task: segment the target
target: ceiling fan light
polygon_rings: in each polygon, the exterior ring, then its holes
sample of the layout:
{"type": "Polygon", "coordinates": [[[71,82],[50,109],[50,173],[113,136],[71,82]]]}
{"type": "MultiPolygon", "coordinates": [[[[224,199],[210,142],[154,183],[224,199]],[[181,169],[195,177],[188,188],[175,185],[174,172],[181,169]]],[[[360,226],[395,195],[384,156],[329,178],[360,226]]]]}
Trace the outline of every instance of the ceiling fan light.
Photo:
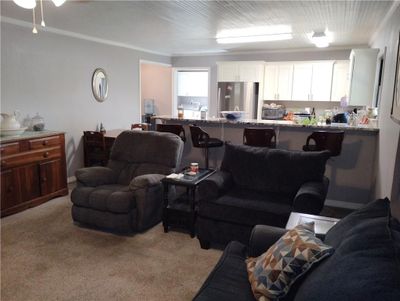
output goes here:
{"type": "Polygon", "coordinates": [[[58,7],[62,5],[67,0],[52,0],[52,1],[56,7],[58,7]]]}
{"type": "Polygon", "coordinates": [[[34,0],[13,0],[14,3],[23,8],[28,9],[33,9],[36,5],[36,1],[34,0]]]}

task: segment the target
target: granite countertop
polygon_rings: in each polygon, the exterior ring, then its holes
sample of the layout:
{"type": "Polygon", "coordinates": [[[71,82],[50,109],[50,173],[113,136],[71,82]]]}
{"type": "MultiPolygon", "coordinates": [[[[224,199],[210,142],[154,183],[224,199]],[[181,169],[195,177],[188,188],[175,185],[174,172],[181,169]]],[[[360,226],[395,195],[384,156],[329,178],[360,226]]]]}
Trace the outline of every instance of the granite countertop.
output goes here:
{"type": "Polygon", "coordinates": [[[54,131],[45,130],[41,131],[26,131],[20,135],[12,136],[0,136],[0,143],[3,143],[17,141],[26,139],[39,138],[48,136],[52,135],[63,134],[65,133],[60,131],[54,131]]]}
{"type": "Polygon", "coordinates": [[[321,129],[343,130],[360,131],[375,132],[379,132],[379,128],[368,125],[364,125],[352,126],[346,124],[338,123],[327,125],[323,124],[319,125],[304,125],[298,124],[292,121],[280,120],[268,120],[246,119],[242,119],[235,121],[229,121],[224,118],[213,118],[201,119],[179,118],[171,116],[165,115],[151,117],[154,119],[167,120],[183,122],[191,123],[194,122],[202,123],[219,124],[223,124],[228,126],[243,125],[264,125],[284,127],[300,128],[321,129]]]}

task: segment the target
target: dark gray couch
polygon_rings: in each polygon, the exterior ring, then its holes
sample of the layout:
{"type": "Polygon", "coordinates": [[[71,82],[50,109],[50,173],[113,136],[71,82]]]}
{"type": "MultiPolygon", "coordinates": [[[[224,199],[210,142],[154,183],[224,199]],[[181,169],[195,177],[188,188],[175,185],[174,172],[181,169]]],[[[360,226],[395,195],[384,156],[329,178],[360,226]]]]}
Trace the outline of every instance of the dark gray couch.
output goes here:
{"type": "MultiPolygon", "coordinates": [[[[299,301],[366,301],[370,300],[389,301],[400,300],[400,223],[390,216],[390,203],[388,199],[373,201],[363,208],[350,214],[339,222],[328,232],[324,241],[335,248],[334,254],[315,266],[294,284],[285,298],[279,300],[286,301],[292,300],[299,301]]],[[[226,248],[220,260],[195,297],[194,301],[241,301],[254,300],[247,274],[245,260],[247,255],[253,257],[261,255],[285,233],[285,229],[268,226],[255,226],[248,247],[238,242],[231,242],[226,248]]]]}
{"type": "Polygon", "coordinates": [[[76,222],[117,232],[125,232],[142,231],[160,222],[162,214],[162,187],[160,180],[166,175],[174,172],[180,163],[183,149],[183,142],[177,135],[170,133],[165,133],[141,131],[125,131],[117,137],[112,148],[109,161],[107,167],[92,167],[76,170],[77,187],[71,192],[72,208],[72,218],[76,222]]]}
{"type": "Polygon", "coordinates": [[[326,162],[329,157],[329,151],[317,152],[308,152],[292,151],[226,144],[224,158],[219,171],[199,184],[199,206],[197,224],[198,238],[202,247],[207,249],[212,241],[224,245],[233,240],[247,244],[252,228],[258,224],[266,224],[281,227],[285,226],[291,211],[314,214],[318,214],[322,210],[326,196],[329,182],[324,175],[326,162]]]}

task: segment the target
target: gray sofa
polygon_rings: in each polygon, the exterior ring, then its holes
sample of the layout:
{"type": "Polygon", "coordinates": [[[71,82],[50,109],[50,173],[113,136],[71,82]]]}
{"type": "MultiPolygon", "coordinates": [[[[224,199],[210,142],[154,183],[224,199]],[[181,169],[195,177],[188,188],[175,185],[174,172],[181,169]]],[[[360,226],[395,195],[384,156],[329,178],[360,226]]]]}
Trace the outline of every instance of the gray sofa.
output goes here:
{"type": "Polygon", "coordinates": [[[319,214],[324,205],[328,187],[329,181],[324,175],[326,162],[329,157],[329,151],[315,152],[304,152],[226,144],[224,157],[219,171],[200,183],[199,188],[199,206],[197,224],[198,238],[202,248],[208,248],[212,242],[224,245],[233,240],[247,244],[252,228],[258,224],[265,224],[280,227],[284,227],[292,211],[314,214],[319,214]]]}
{"type": "MultiPolygon", "coordinates": [[[[400,222],[390,215],[390,200],[382,199],[373,202],[347,216],[336,224],[326,235],[324,242],[335,249],[333,255],[314,266],[304,275],[296,281],[282,301],[366,301],[370,300],[389,301],[400,300],[400,222]]],[[[226,248],[220,260],[195,297],[194,301],[255,301],[248,278],[245,260],[248,256],[255,257],[261,255],[285,233],[286,229],[269,226],[259,225],[254,228],[250,240],[249,247],[234,240],[226,248]]]]}
{"type": "Polygon", "coordinates": [[[107,167],[92,167],[76,170],[77,187],[71,192],[72,208],[72,217],[74,221],[82,224],[115,232],[121,232],[125,233],[145,230],[160,222],[162,214],[162,187],[160,180],[166,175],[176,171],[180,164],[183,148],[183,142],[177,135],[170,133],[131,131],[125,131],[117,137],[112,148],[107,167]]]}

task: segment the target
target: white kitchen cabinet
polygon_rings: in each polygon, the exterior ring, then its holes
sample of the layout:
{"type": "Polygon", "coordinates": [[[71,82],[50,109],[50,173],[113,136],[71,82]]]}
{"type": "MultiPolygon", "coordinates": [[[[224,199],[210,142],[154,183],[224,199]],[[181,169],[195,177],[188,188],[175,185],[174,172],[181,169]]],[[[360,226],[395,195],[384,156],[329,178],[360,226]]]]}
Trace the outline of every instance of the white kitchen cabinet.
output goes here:
{"type": "Polygon", "coordinates": [[[295,101],[330,101],[331,91],[333,61],[329,61],[327,62],[316,62],[294,63],[293,70],[293,77],[292,100],[295,101]]]}
{"type": "Polygon", "coordinates": [[[349,104],[353,106],[371,106],[373,101],[373,96],[374,90],[376,69],[377,63],[377,57],[380,49],[353,49],[350,55],[350,82],[348,95],[349,97],[349,104]]]}
{"type": "Polygon", "coordinates": [[[348,60],[345,60],[341,61],[335,61],[333,68],[332,90],[331,93],[331,101],[337,101],[335,102],[341,101],[341,98],[347,96],[349,85],[349,62],[348,60]]]}
{"type": "Polygon", "coordinates": [[[312,64],[312,79],[310,95],[310,100],[315,101],[330,101],[331,96],[332,78],[333,66],[333,62],[320,62],[312,64]]]}
{"type": "Polygon", "coordinates": [[[263,80],[264,68],[264,62],[250,61],[246,62],[240,61],[236,62],[217,62],[218,70],[218,82],[260,82],[263,80]]]}
{"type": "Polygon", "coordinates": [[[307,101],[311,100],[310,96],[311,92],[312,76],[312,64],[308,63],[295,63],[293,67],[293,81],[292,96],[292,100],[297,101],[307,101]]]}
{"type": "Polygon", "coordinates": [[[293,65],[293,64],[282,63],[280,64],[265,64],[264,85],[264,100],[291,100],[292,94],[293,65]]]}

